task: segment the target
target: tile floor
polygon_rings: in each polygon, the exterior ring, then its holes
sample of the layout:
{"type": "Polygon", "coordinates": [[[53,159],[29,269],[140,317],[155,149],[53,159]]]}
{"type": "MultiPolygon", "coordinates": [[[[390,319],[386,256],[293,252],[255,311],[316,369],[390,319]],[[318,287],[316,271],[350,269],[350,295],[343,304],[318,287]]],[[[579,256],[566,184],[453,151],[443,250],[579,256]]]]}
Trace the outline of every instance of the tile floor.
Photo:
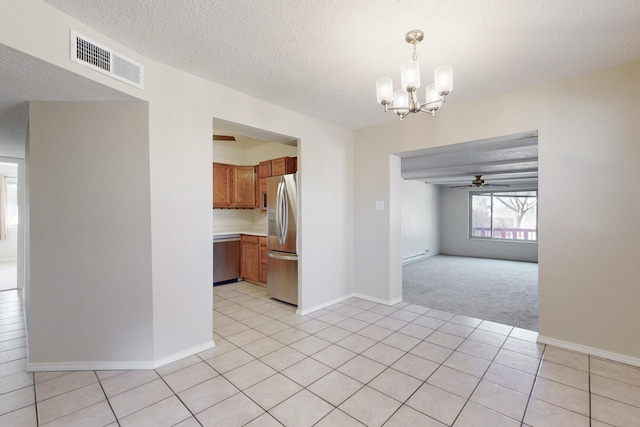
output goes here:
{"type": "Polygon", "coordinates": [[[8,426],[236,426],[428,426],[640,426],[640,369],[536,343],[535,332],[404,303],[390,307],[354,298],[302,317],[296,315],[293,308],[268,298],[263,288],[241,282],[214,288],[214,318],[216,347],[155,370],[119,371],[25,372],[25,343],[21,304],[17,291],[0,292],[0,426],[8,426]]]}

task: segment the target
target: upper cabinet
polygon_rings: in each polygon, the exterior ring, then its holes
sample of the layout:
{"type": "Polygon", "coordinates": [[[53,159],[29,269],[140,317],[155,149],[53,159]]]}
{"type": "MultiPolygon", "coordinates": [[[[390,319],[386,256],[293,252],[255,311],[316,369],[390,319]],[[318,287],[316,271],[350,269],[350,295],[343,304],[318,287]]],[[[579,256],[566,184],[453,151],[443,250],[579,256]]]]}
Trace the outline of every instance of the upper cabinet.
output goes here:
{"type": "Polygon", "coordinates": [[[297,157],[282,157],[280,158],[260,162],[258,169],[258,175],[259,179],[258,186],[258,192],[259,206],[262,212],[266,212],[266,200],[267,186],[266,181],[268,177],[279,176],[297,172],[297,157]]]}
{"type": "Polygon", "coordinates": [[[266,181],[268,177],[288,174],[297,172],[297,157],[282,157],[275,159],[260,162],[258,166],[242,166],[217,163],[213,163],[213,208],[260,208],[263,212],[266,211],[266,181]]]}
{"type": "Polygon", "coordinates": [[[234,207],[243,208],[255,208],[256,204],[256,166],[233,166],[233,196],[232,198],[234,207]]]}
{"type": "Polygon", "coordinates": [[[256,166],[240,166],[217,163],[213,163],[213,208],[255,208],[257,202],[256,193],[256,166]]]}
{"type": "Polygon", "coordinates": [[[213,208],[228,208],[232,207],[233,177],[233,166],[231,165],[219,163],[213,163],[213,208]]]}
{"type": "Polygon", "coordinates": [[[292,157],[284,157],[280,158],[271,160],[271,176],[278,176],[296,172],[296,158],[292,157]]]}

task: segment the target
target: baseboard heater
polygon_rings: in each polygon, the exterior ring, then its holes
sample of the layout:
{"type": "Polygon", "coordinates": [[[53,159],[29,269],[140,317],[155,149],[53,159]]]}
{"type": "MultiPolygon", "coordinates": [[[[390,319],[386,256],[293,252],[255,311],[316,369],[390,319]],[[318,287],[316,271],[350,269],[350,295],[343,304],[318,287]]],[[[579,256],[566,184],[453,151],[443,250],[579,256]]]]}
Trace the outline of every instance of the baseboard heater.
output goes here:
{"type": "Polygon", "coordinates": [[[402,258],[402,265],[405,265],[414,262],[426,259],[427,257],[427,251],[418,254],[407,256],[402,258]]]}

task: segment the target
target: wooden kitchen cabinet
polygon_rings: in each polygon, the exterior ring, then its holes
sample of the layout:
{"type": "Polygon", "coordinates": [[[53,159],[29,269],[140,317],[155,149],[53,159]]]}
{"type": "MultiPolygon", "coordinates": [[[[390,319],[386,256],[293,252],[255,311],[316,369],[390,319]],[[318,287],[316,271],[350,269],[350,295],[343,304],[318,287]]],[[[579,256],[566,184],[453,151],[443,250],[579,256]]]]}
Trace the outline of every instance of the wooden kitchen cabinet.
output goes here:
{"type": "Polygon", "coordinates": [[[260,282],[260,249],[258,236],[242,235],[241,238],[241,254],[240,258],[241,268],[241,276],[246,280],[257,282],[260,282]]]}
{"type": "Polygon", "coordinates": [[[226,208],[230,208],[232,205],[233,171],[233,166],[231,165],[219,163],[213,163],[213,207],[226,208]]]}
{"type": "Polygon", "coordinates": [[[259,168],[259,172],[258,174],[259,178],[266,178],[272,176],[272,161],[270,160],[266,160],[268,161],[264,161],[260,162],[258,168],[259,168]]]}
{"type": "Polygon", "coordinates": [[[268,178],[274,176],[279,176],[297,172],[297,157],[282,157],[275,159],[260,162],[258,166],[257,202],[257,206],[261,209],[261,213],[266,213],[266,203],[267,181],[268,178]]]}
{"type": "Polygon", "coordinates": [[[254,208],[257,204],[256,166],[241,166],[218,163],[213,163],[213,208],[254,208]]]}
{"type": "Polygon", "coordinates": [[[252,208],[256,207],[256,170],[255,166],[233,166],[233,184],[232,203],[233,207],[252,208]]]}
{"type": "Polygon", "coordinates": [[[271,176],[278,176],[297,172],[296,171],[296,158],[290,157],[283,157],[271,160],[271,176]]]}
{"type": "Polygon", "coordinates": [[[267,280],[267,246],[266,241],[267,241],[266,237],[260,237],[259,240],[260,267],[260,282],[266,284],[267,280]]]}

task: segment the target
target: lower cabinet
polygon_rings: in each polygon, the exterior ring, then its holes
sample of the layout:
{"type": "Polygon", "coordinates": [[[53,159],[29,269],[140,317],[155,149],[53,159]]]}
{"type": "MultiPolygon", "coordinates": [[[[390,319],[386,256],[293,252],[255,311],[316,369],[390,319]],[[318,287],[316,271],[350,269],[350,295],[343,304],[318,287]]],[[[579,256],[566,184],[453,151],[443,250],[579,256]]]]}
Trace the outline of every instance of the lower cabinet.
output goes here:
{"type": "Polygon", "coordinates": [[[266,238],[257,236],[247,235],[242,235],[241,238],[240,260],[241,266],[241,276],[246,280],[261,283],[266,283],[266,238]]]}
{"type": "Polygon", "coordinates": [[[267,283],[267,254],[266,237],[260,237],[259,240],[260,265],[260,283],[267,283]]]}

